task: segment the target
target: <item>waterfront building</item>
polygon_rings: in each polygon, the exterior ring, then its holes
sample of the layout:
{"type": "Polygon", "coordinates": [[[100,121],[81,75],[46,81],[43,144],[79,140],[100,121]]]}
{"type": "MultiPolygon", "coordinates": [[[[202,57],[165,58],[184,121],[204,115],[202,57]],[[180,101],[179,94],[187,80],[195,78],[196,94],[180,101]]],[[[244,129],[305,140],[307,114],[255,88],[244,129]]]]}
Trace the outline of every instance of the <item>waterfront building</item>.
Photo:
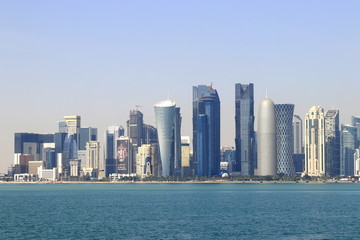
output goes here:
{"type": "Polygon", "coordinates": [[[295,168],[293,160],[293,151],[294,153],[293,147],[294,143],[293,138],[293,122],[294,104],[275,104],[276,132],[276,144],[277,174],[281,174],[291,176],[295,176],[295,168]]]}
{"type": "Polygon", "coordinates": [[[359,145],[360,141],[360,116],[353,116],[351,117],[352,125],[352,126],[356,127],[357,131],[357,145],[359,145]]]}
{"type": "Polygon", "coordinates": [[[343,176],[352,176],[354,173],[354,156],[355,152],[358,147],[357,134],[357,127],[350,125],[341,125],[340,144],[341,144],[340,149],[341,149],[340,154],[340,175],[343,176]]]}
{"type": "Polygon", "coordinates": [[[29,163],[33,161],[34,161],[34,155],[30,154],[21,154],[19,158],[19,163],[14,166],[19,165],[19,170],[15,172],[17,173],[29,173],[29,163]]]}
{"type": "Polygon", "coordinates": [[[226,147],[221,147],[221,161],[223,164],[223,166],[227,165],[227,169],[229,173],[231,173],[235,171],[236,167],[236,151],[234,147],[232,146],[224,146],[226,147]],[[229,164],[225,164],[226,161],[229,164]]]}
{"type": "Polygon", "coordinates": [[[295,115],[294,114],[292,123],[293,127],[293,153],[296,154],[303,154],[303,124],[302,120],[299,115],[295,115]]]}
{"type": "Polygon", "coordinates": [[[254,148],[255,140],[254,123],[255,119],[254,114],[254,86],[252,83],[248,84],[239,84],[235,84],[235,133],[236,155],[236,160],[235,171],[240,172],[244,175],[254,175],[254,148]]]}
{"type": "Polygon", "coordinates": [[[358,148],[355,150],[354,157],[354,176],[355,176],[359,177],[360,175],[360,148],[358,148]]]}
{"type": "Polygon", "coordinates": [[[70,160],[73,159],[77,159],[78,157],[77,139],[77,135],[67,133],[65,138],[63,148],[61,155],[58,154],[57,165],[59,173],[62,176],[69,176],[70,170],[70,160]]]}
{"type": "Polygon", "coordinates": [[[81,161],[77,159],[72,159],[69,161],[70,167],[70,176],[75,177],[79,177],[80,175],[81,165],[81,161]]]}
{"type": "Polygon", "coordinates": [[[56,181],[58,177],[58,173],[57,168],[48,169],[44,169],[41,165],[37,170],[38,170],[37,175],[38,175],[38,179],[41,180],[56,181]]]}
{"type": "Polygon", "coordinates": [[[88,127],[86,128],[79,128],[78,131],[77,138],[77,142],[78,150],[86,150],[86,143],[90,141],[96,141],[98,140],[97,133],[97,128],[88,127]]]}
{"type": "MultiPolygon", "coordinates": [[[[46,170],[47,169],[51,169],[57,166],[57,162],[56,155],[55,147],[48,147],[47,147],[43,149],[43,158],[42,158],[44,162],[46,170]]],[[[55,142],[54,145],[55,146],[55,142]]]]}
{"type": "Polygon", "coordinates": [[[15,133],[14,136],[14,164],[19,164],[19,158],[21,154],[30,154],[34,156],[34,161],[37,161],[42,160],[43,156],[43,151],[44,147],[53,146],[51,145],[46,145],[49,143],[54,143],[54,134],[49,134],[27,133],[15,133]]]}
{"type": "Polygon", "coordinates": [[[174,124],[174,136],[173,134],[174,140],[174,170],[173,174],[176,176],[181,176],[181,130],[181,120],[182,120],[180,112],[180,107],[175,107],[174,124]]]}
{"type": "Polygon", "coordinates": [[[190,152],[190,137],[188,136],[182,136],[181,139],[181,175],[182,177],[186,176],[191,175],[191,171],[190,152]]]}
{"type": "Polygon", "coordinates": [[[325,174],[330,177],[339,176],[340,174],[340,135],[339,114],[339,110],[328,110],[325,116],[325,174]]]}
{"type": "Polygon", "coordinates": [[[142,179],[149,176],[154,176],[154,167],[152,158],[153,154],[153,153],[156,149],[153,148],[151,144],[142,144],[142,146],[138,148],[136,167],[136,174],[138,177],[142,179]]]}
{"type": "Polygon", "coordinates": [[[79,116],[64,116],[64,119],[66,123],[67,131],[65,131],[69,134],[73,134],[73,135],[78,133],[78,131],[81,126],[81,117],[79,116]]]}
{"type": "Polygon", "coordinates": [[[61,133],[68,133],[68,131],[67,124],[65,120],[62,120],[58,121],[58,132],[61,133]]]}
{"type": "Polygon", "coordinates": [[[108,176],[109,174],[116,173],[117,171],[116,164],[117,144],[117,140],[118,140],[120,136],[124,136],[124,130],[122,126],[114,125],[113,126],[109,126],[105,133],[105,146],[104,150],[105,160],[105,175],[108,176]]]}
{"type": "Polygon", "coordinates": [[[146,124],[144,124],[143,127],[144,135],[143,133],[144,139],[144,143],[148,144],[152,144],[156,143],[156,144],[158,143],[158,139],[157,130],[154,126],[146,124]]]}
{"type": "Polygon", "coordinates": [[[91,176],[98,177],[99,170],[101,170],[100,155],[100,142],[94,141],[90,141],[86,143],[86,167],[87,169],[91,169],[93,170],[93,174],[91,174],[91,176]]]}
{"type": "Polygon", "coordinates": [[[305,125],[305,169],[304,174],[311,176],[315,176],[319,177],[325,175],[325,135],[324,116],[324,112],[322,108],[318,106],[313,106],[306,115],[305,120],[306,124],[305,125]]]}
{"type": "Polygon", "coordinates": [[[143,119],[143,113],[138,110],[131,110],[129,115],[130,119],[127,122],[127,134],[129,138],[129,141],[132,146],[131,148],[132,152],[129,156],[131,158],[130,161],[132,164],[129,169],[131,172],[129,173],[136,173],[136,155],[139,147],[145,142],[143,124],[144,126],[143,119]]]}
{"type": "Polygon", "coordinates": [[[133,173],[132,165],[133,167],[132,158],[133,151],[132,150],[132,145],[129,140],[129,137],[121,136],[120,136],[117,141],[116,150],[116,170],[117,174],[129,174],[133,173]]]}
{"type": "Polygon", "coordinates": [[[193,88],[193,154],[198,176],[214,176],[218,174],[220,169],[220,160],[221,156],[220,151],[220,100],[217,91],[211,86],[200,85],[193,88]]]}
{"type": "Polygon", "coordinates": [[[277,171],[276,160],[276,135],[275,112],[275,108],[274,103],[270,98],[266,98],[261,101],[259,106],[258,123],[258,130],[257,134],[258,142],[257,147],[258,153],[257,172],[256,174],[260,176],[272,175],[276,175],[277,171]]]}
{"type": "Polygon", "coordinates": [[[127,122],[127,133],[130,141],[132,145],[136,147],[140,147],[144,141],[144,138],[143,133],[144,135],[143,126],[143,113],[138,110],[131,110],[130,113],[130,118],[127,122]]]}
{"type": "Polygon", "coordinates": [[[42,161],[29,161],[28,164],[28,173],[31,174],[38,174],[38,172],[37,168],[40,167],[44,167],[44,162],[42,161]]]}
{"type": "Polygon", "coordinates": [[[156,126],[158,134],[158,138],[160,151],[160,155],[162,166],[162,171],[161,176],[166,177],[171,175],[174,165],[174,156],[173,152],[174,144],[174,125],[176,102],[169,100],[165,100],[157,103],[154,105],[156,121],[156,126]]]}

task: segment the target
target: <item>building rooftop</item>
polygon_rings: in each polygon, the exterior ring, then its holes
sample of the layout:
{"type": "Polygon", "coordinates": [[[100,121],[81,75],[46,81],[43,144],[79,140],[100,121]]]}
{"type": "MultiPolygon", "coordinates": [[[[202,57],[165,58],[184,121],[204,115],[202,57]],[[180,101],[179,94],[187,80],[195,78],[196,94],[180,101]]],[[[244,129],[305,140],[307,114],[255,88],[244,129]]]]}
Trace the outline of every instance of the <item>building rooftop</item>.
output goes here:
{"type": "Polygon", "coordinates": [[[164,100],[162,101],[161,101],[155,104],[155,107],[169,107],[176,106],[176,103],[174,101],[170,100],[164,100]]]}

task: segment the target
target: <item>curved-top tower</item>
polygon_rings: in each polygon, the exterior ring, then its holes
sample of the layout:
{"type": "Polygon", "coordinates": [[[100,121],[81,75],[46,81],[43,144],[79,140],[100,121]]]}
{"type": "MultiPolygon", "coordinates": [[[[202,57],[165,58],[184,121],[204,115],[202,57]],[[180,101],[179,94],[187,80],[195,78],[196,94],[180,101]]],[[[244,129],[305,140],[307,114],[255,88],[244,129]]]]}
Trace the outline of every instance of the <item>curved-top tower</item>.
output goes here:
{"type": "Polygon", "coordinates": [[[154,109],[155,107],[156,126],[158,133],[159,144],[160,152],[162,167],[162,176],[165,177],[170,175],[170,165],[172,161],[172,149],[173,133],[174,121],[176,102],[169,100],[165,100],[159,102],[155,104],[154,109]]]}
{"type": "Polygon", "coordinates": [[[258,124],[258,164],[257,175],[263,176],[270,175],[276,175],[276,140],[275,110],[274,103],[271,99],[265,97],[260,103],[259,109],[258,124]]]}

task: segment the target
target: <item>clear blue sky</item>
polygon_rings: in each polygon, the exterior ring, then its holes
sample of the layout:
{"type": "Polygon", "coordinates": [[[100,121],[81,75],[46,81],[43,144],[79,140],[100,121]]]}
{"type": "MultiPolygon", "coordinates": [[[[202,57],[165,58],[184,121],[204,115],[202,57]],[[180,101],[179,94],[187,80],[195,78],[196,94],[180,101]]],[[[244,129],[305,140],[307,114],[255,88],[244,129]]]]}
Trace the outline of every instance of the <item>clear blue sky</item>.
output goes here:
{"type": "Polygon", "coordinates": [[[213,83],[219,94],[222,102],[222,145],[234,145],[234,83],[255,83],[256,107],[268,88],[269,96],[276,103],[294,103],[296,113],[303,117],[312,105],[319,105],[327,109],[334,107],[340,109],[341,123],[349,123],[351,115],[360,115],[360,1],[319,1],[313,0],[285,1],[239,1],[183,1],[92,1],[88,0],[66,1],[10,1],[0,0],[0,105],[2,115],[0,119],[0,172],[4,172],[13,160],[13,132],[56,132],[57,122],[65,115],[81,114],[83,126],[98,127],[101,141],[106,127],[114,123],[125,125],[130,110],[141,104],[146,123],[154,124],[153,104],[169,95],[182,108],[183,122],[183,135],[191,135],[191,106],[193,85],[213,83]]]}

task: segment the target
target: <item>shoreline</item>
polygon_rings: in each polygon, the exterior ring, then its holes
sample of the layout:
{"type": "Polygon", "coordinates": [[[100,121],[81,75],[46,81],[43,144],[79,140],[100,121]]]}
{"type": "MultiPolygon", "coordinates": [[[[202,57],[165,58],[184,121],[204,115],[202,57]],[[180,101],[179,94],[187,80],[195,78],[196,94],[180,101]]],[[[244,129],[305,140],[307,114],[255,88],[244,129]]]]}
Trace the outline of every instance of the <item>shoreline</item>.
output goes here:
{"type": "Polygon", "coordinates": [[[278,184],[291,183],[295,184],[299,183],[304,184],[324,184],[347,183],[360,183],[357,181],[354,182],[350,181],[296,181],[240,181],[171,181],[167,182],[163,181],[151,181],[147,182],[137,181],[123,181],[113,182],[91,181],[87,182],[81,181],[57,181],[53,182],[49,181],[25,182],[17,182],[11,181],[13,182],[0,182],[0,184],[223,184],[230,184],[228,183],[237,184],[278,184]]]}

